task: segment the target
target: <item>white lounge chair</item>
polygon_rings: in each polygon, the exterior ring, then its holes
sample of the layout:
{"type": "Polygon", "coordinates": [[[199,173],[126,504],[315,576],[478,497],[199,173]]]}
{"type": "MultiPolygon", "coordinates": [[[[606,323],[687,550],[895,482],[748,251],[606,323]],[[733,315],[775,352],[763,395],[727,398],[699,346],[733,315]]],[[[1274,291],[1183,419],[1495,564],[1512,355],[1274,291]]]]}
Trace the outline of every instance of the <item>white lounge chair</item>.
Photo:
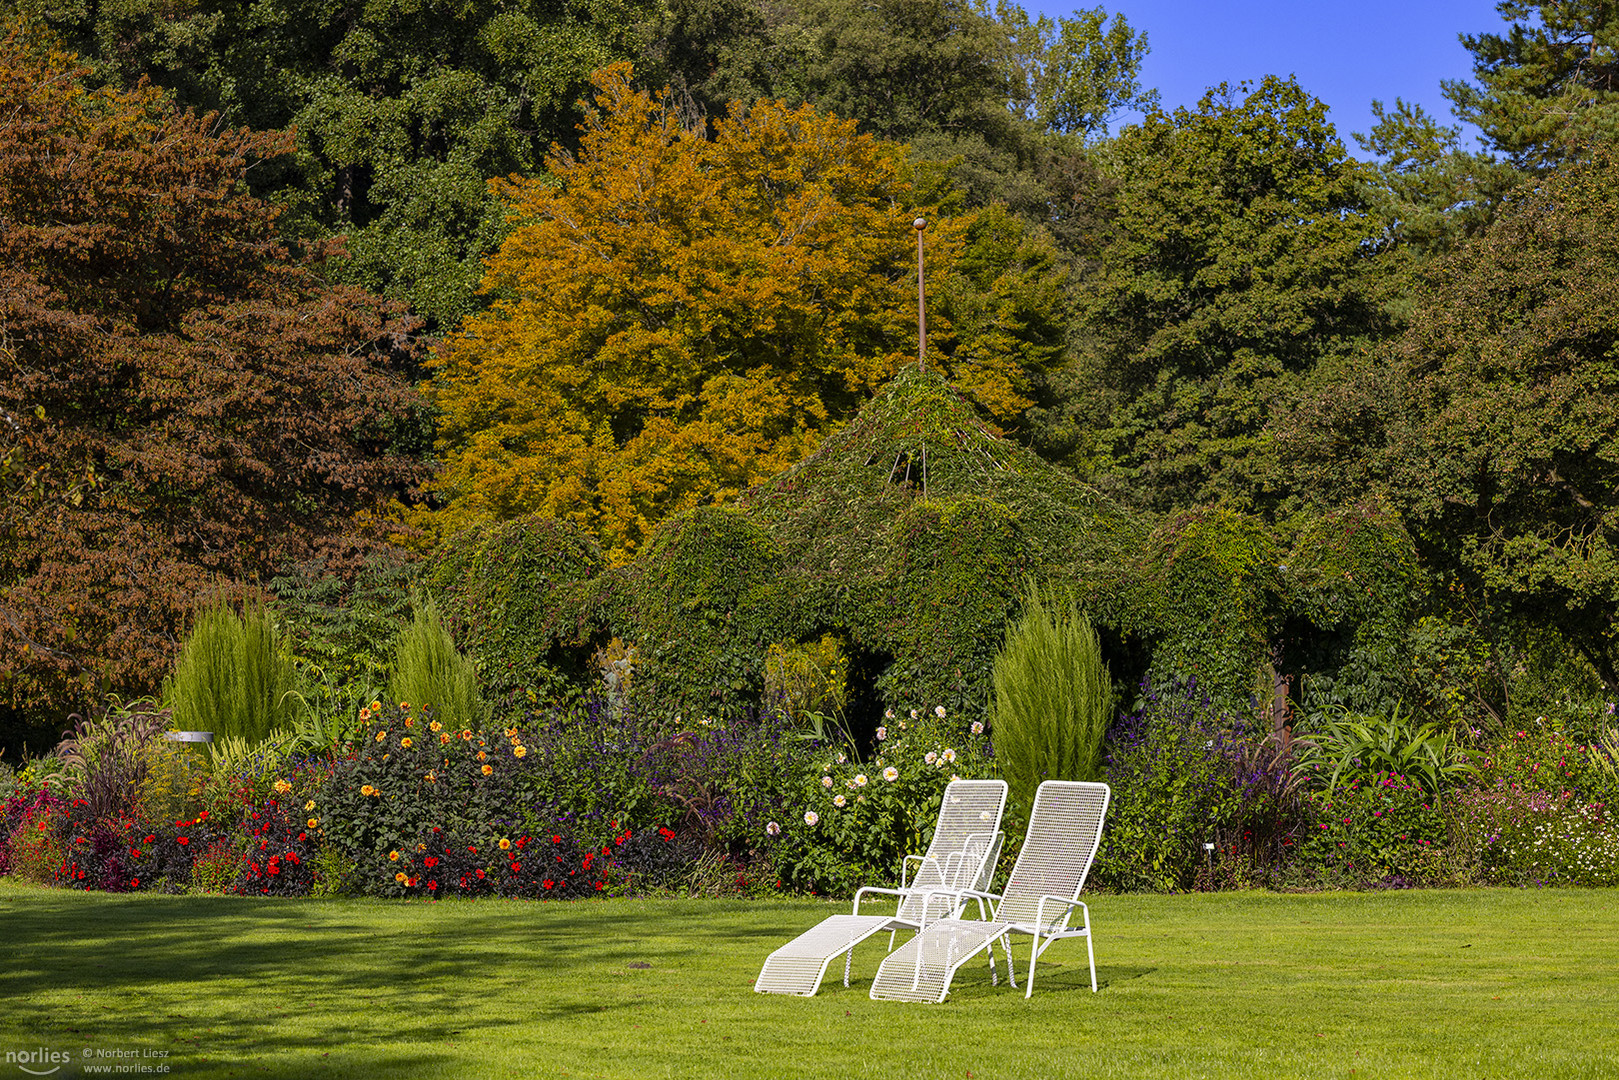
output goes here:
{"type": "Polygon", "coordinates": [[[889,931],[891,948],[895,930],[920,928],[929,909],[939,918],[955,913],[966,900],[956,899],[955,894],[987,890],[1004,839],[999,829],[1007,792],[1004,780],[955,780],[946,787],[933,836],[925,855],[907,855],[901,864],[899,889],[865,887],[856,892],[852,914],[832,916],[769,954],[754,984],[755,991],[814,996],[830,964],[838,955],[846,955],[844,985],[848,985],[853,948],[875,934],[889,931]],[[861,914],[861,903],[869,896],[891,896],[900,902],[893,914],[861,914]]]}
{"type": "Polygon", "coordinates": [[[884,958],[870,991],[871,998],[936,1003],[944,1000],[955,972],[969,959],[988,950],[994,978],[994,943],[1001,940],[1008,960],[1009,977],[1016,988],[1009,934],[1030,934],[1032,941],[1025,997],[1032,995],[1035,963],[1055,939],[1082,936],[1086,941],[1093,993],[1098,990],[1088,909],[1078,898],[1098,847],[1110,793],[1107,784],[1046,780],[1037,792],[1025,841],[1003,893],[998,896],[978,891],[965,891],[923,901],[929,913],[950,905],[959,914],[968,898],[995,902],[994,914],[988,921],[950,917],[927,921],[922,931],[884,958]],[[1082,926],[1069,925],[1076,908],[1082,913],[1082,926]]]}

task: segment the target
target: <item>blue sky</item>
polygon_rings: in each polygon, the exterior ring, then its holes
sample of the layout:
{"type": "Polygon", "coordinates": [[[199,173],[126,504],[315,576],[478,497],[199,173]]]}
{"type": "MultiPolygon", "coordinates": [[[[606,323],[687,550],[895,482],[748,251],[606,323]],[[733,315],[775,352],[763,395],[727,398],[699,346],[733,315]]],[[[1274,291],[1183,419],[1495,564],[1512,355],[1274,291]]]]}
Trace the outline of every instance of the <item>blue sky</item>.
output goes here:
{"type": "MultiPolygon", "coordinates": [[[[1438,87],[1441,79],[1471,77],[1470,55],[1457,40],[1460,33],[1496,32],[1507,26],[1495,11],[1495,0],[1359,0],[1355,3],[1327,3],[1311,0],[1100,0],[1110,13],[1121,12],[1135,29],[1147,32],[1151,51],[1144,66],[1142,84],[1160,89],[1165,107],[1194,106],[1206,87],[1224,81],[1257,80],[1265,74],[1296,75],[1302,87],[1328,104],[1333,122],[1352,153],[1360,153],[1349,132],[1367,131],[1373,122],[1369,104],[1376,97],[1391,105],[1397,96],[1421,104],[1446,123],[1454,123],[1438,87]]],[[[1031,15],[1066,16],[1083,4],[1035,0],[1027,5],[1031,15]]]]}

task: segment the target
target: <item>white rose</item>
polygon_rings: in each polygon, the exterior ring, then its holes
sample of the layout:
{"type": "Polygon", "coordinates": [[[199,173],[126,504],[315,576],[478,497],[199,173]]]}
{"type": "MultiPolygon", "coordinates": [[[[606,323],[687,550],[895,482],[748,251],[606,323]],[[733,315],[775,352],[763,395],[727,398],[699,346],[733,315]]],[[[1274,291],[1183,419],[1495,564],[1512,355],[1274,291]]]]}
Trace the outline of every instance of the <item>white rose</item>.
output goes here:
{"type": "Polygon", "coordinates": [[[804,821],[806,825],[812,827],[816,825],[819,819],[817,814],[813,811],[807,811],[804,816],[804,821]]]}
{"type": "Polygon", "coordinates": [[[774,821],[768,822],[765,830],[768,835],[773,837],[779,835],[781,828],[779,824],[774,821]]]}
{"type": "Polygon", "coordinates": [[[941,705],[935,708],[935,715],[941,719],[945,718],[947,714],[945,707],[941,705]]]}
{"type": "Polygon", "coordinates": [[[880,741],[886,740],[887,736],[887,729],[883,726],[879,726],[876,730],[876,738],[880,741]]]}
{"type": "Polygon", "coordinates": [[[929,751],[924,758],[926,764],[933,765],[936,761],[938,756],[934,751],[929,751]]]}
{"type": "Polygon", "coordinates": [[[863,774],[857,774],[854,778],[853,783],[858,787],[864,787],[868,782],[868,778],[863,774]]]}
{"type": "Polygon", "coordinates": [[[984,724],[980,721],[974,721],[971,727],[971,733],[975,735],[982,734],[984,730],[984,724]]]}
{"type": "Polygon", "coordinates": [[[883,771],[883,776],[886,781],[891,782],[897,780],[899,773],[897,768],[890,766],[883,771]]]}
{"type": "Polygon", "coordinates": [[[839,794],[832,799],[834,805],[840,808],[846,805],[846,796],[839,794]]]}
{"type": "Polygon", "coordinates": [[[833,778],[829,776],[823,776],[821,783],[824,788],[831,788],[833,785],[833,778]]]}
{"type": "Polygon", "coordinates": [[[956,752],[950,748],[946,748],[941,756],[946,763],[953,763],[956,759],[956,752]]]}

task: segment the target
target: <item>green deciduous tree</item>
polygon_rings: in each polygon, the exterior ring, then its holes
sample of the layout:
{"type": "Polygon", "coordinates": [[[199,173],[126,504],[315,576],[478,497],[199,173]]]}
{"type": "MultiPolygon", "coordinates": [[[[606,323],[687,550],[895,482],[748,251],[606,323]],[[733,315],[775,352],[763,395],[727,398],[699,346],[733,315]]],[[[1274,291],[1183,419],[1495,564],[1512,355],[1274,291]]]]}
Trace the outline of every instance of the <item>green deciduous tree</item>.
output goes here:
{"type": "MultiPolygon", "coordinates": [[[[860,131],[910,143],[913,160],[949,164],[951,180],[975,207],[1001,201],[1026,220],[1043,223],[1053,216],[1066,148],[1052,146],[1035,105],[1048,76],[1068,84],[1051,101],[1117,102],[1121,90],[1106,42],[1116,42],[1119,20],[1093,43],[1076,29],[1063,39],[1050,19],[1034,19],[1015,3],[974,4],[958,0],[793,0],[676,0],[665,7],[649,33],[644,71],[656,86],[668,82],[692,115],[722,116],[732,103],[748,104],[766,98],[811,105],[860,122],[860,131]],[[1094,86],[1085,80],[1094,74],[1111,82],[1094,86]]],[[[1127,52],[1136,57],[1145,45],[1132,37],[1127,52]]]]}
{"type": "Polygon", "coordinates": [[[1322,359],[1345,352],[1384,323],[1364,275],[1371,256],[1361,173],[1345,152],[1320,103],[1291,81],[1268,77],[1257,87],[1236,92],[1220,86],[1193,110],[1154,114],[1123,131],[1101,158],[1115,182],[1109,228],[1100,234],[1077,335],[1100,409],[1102,465],[1142,500],[1161,507],[1220,501],[1241,509],[1268,507],[1282,498],[1266,425],[1322,359]]]}
{"type": "Polygon", "coordinates": [[[1052,131],[1079,135],[1089,140],[1105,135],[1111,122],[1125,109],[1145,110],[1158,106],[1158,92],[1142,88],[1139,79],[1141,65],[1149,50],[1146,33],[1136,34],[1123,15],[1115,15],[1110,25],[1103,6],[1077,10],[1072,18],[1059,18],[1056,31],[1046,46],[1036,97],[1036,110],[1041,121],[1052,131]]]}
{"type": "Polygon", "coordinates": [[[70,57],[40,47],[15,28],[0,44],[0,293],[0,458],[7,461],[0,508],[0,702],[11,709],[70,705],[81,682],[125,693],[150,692],[168,668],[191,608],[216,585],[264,579],[297,558],[353,553],[352,535],[387,531],[379,512],[423,476],[423,466],[400,451],[400,439],[416,426],[417,398],[396,371],[413,352],[412,323],[394,305],[320,277],[321,249],[298,255],[275,240],[275,212],[244,190],[248,170],[291,150],[286,136],[220,128],[217,118],[177,112],[157,88],[88,90],[70,57]]]}
{"type": "Polygon", "coordinates": [[[1486,610],[1494,632],[1509,620],[1560,631],[1611,685],[1619,685],[1619,653],[1612,632],[1619,606],[1619,412],[1613,405],[1619,384],[1619,199],[1619,155],[1611,144],[1600,144],[1512,196],[1485,235],[1430,263],[1420,279],[1410,326],[1393,346],[1359,356],[1322,384],[1279,429],[1278,438],[1300,487],[1331,503],[1373,494],[1393,501],[1409,520],[1428,566],[1446,582],[1454,606],[1486,610]]]}
{"type": "Polygon", "coordinates": [[[488,177],[537,171],[552,140],[571,141],[591,70],[636,53],[641,26],[652,5],[629,0],[423,2],[329,5],[300,0],[189,0],[178,4],[122,0],[87,5],[63,0],[5,0],[5,7],[27,9],[42,18],[110,85],[127,86],[143,75],[176,92],[180,104],[219,112],[227,123],[296,131],[298,153],[255,175],[256,189],[286,206],[282,231],[306,237],[348,236],[350,259],[328,268],[345,279],[407,302],[438,326],[446,329],[475,308],[482,259],[499,244],[503,209],[486,187],[488,177]]]}
{"type": "Polygon", "coordinates": [[[1408,397],[1388,471],[1434,554],[1542,625],[1558,625],[1611,685],[1619,685],[1619,643],[1613,638],[1619,600],[1619,334],[1619,154],[1613,144],[1600,144],[1584,162],[1564,167],[1508,204],[1487,238],[1434,265],[1400,356],[1408,397]]]}

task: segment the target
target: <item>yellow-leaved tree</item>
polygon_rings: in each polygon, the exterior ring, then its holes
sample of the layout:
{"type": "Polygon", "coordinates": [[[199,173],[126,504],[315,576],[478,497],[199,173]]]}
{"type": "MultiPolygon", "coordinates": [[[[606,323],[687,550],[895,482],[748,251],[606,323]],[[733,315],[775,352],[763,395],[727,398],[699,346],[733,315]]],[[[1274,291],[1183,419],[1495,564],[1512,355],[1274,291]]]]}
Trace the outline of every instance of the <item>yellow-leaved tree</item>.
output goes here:
{"type": "MultiPolygon", "coordinates": [[[[466,321],[441,349],[430,394],[441,410],[441,531],[538,512],[577,522],[619,559],[634,555],[660,520],[699,503],[723,500],[800,459],[916,352],[914,215],[928,216],[929,275],[949,276],[974,218],[969,214],[937,218],[937,206],[920,205],[901,146],[856,133],[855,123],[764,100],[716,122],[712,139],[684,129],[670,104],[632,86],[629,64],[596,72],[597,97],[576,157],[554,149],[545,178],[499,181],[517,227],[489,262],[483,289],[495,298],[487,311],[466,321]]],[[[997,419],[1012,420],[1026,407],[1028,350],[987,357],[979,349],[957,384],[997,419]]]]}

